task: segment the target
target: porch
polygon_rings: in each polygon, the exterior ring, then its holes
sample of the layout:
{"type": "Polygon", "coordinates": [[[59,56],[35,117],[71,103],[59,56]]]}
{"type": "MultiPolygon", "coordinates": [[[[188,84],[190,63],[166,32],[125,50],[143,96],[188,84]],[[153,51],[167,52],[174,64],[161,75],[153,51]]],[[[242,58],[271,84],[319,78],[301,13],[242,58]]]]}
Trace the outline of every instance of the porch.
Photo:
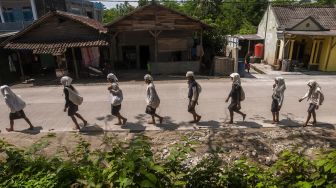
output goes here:
{"type": "Polygon", "coordinates": [[[275,56],[279,60],[288,60],[291,64],[291,66],[296,67],[302,69],[312,70],[329,71],[336,71],[336,47],[335,49],[336,42],[335,38],[336,34],[329,31],[318,32],[296,31],[291,31],[284,33],[283,38],[280,38],[277,42],[276,52],[275,56]]]}

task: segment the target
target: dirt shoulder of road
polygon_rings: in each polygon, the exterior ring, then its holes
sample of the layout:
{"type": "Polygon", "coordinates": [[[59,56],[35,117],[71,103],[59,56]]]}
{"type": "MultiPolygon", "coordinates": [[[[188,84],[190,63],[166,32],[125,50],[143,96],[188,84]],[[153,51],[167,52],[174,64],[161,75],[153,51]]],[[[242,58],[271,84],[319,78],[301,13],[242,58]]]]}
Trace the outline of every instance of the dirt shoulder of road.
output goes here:
{"type": "Polygon", "coordinates": [[[336,134],[335,130],[329,129],[313,128],[309,127],[304,129],[300,128],[281,128],[243,129],[205,129],[182,131],[148,131],[139,133],[123,132],[100,132],[78,133],[65,132],[51,133],[40,133],[36,135],[21,133],[4,133],[0,134],[0,138],[9,143],[23,149],[28,149],[34,147],[44,139],[45,141],[44,145],[40,152],[43,155],[49,156],[58,155],[60,151],[65,149],[68,151],[74,150],[81,138],[91,144],[91,150],[99,149],[103,151],[106,138],[114,138],[109,142],[123,142],[128,143],[137,135],[144,135],[150,137],[153,152],[158,155],[162,154],[162,151],[167,150],[174,144],[182,141],[182,137],[186,137],[197,142],[194,146],[195,152],[190,155],[193,162],[197,162],[208,153],[219,152],[221,157],[228,163],[242,157],[248,157],[262,164],[272,164],[283,150],[293,150],[303,152],[309,157],[314,158],[315,154],[322,149],[336,148],[336,134]]]}

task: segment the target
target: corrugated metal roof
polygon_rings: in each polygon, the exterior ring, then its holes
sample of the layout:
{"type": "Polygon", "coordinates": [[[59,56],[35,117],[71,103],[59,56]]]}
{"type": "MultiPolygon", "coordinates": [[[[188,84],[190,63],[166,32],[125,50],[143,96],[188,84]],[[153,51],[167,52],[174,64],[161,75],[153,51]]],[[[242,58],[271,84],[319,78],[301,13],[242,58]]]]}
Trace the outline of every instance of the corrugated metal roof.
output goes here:
{"type": "Polygon", "coordinates": [[[327,29],[334,30],[336,30],[336,8],[334,7],[318,7],[296,6],[279,6],[273,5],[272,8],[275,14],[278,21],[279,27],[279,29],[284,29],[293,27],[296,24],[310,16],[314,18],[320,25],[327,29]]]}
{"type": "Polygon", "coordinates": [[[247,34],[245,35],[235,35],[233,36],[243,40],[262,40],[265,38],[256,34],[247,34]]]}

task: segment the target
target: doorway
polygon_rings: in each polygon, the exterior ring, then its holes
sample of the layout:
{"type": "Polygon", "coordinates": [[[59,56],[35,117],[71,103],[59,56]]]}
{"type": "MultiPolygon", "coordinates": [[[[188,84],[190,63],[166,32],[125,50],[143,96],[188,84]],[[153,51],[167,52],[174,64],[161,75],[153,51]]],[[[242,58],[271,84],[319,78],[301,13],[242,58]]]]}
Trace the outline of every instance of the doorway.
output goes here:
{"type": "Polygon", "coordinates": [[[125,65],[125,68],[130,69],[135,69],[137,68],[136,61],[137,61],[136,46],[122,46],[122,53],[123,61],[125,65]]]}
{"type": "Polygon", "coordinates": [[[147,65],[149,60],[150,60],[150,50],[149,46],[141,46],[139,47],[140,51],[139,49],[140,53],[139,51],[140,55],[140,68],[143,69],[147,69],[147,65]]]}

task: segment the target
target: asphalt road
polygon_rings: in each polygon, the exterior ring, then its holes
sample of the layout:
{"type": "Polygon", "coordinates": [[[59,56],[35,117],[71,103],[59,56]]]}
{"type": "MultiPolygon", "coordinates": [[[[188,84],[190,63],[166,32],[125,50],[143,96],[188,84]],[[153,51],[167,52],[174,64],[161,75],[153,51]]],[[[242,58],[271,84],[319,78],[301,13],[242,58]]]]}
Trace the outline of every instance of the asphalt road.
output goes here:
{"type": "MultiPolygon", "coordinates": [[[[229,126],[225,123],[229,118],[228,105],[225,100],[231,88],[231,80],[223,78],[221,79],[200,79],[198,80],[202,87],[202,91],[197,109],[202,116],[201,122],[197,124],[191,124],[187,123],[192,117],[187,111],[187,85],[185,80],[163,81],[154,82],[156,88],[161,100],[160,108],[156,111],[165,117],[164,123],[158,126],[148,125],[149,116],[144,114],[146,105],[145,98],[146,85],[142,82],[121,82],[120,86],[124,94],[121,113],[129,119],[127,125],[122,127],[115,125],[116,119],[110,116],[110,105],[108,101],[107,84],[74,85],[84,98],[84,103],[80,107],[80,112],[88,121],[90,125],[83,130],[105,130],[112,131],[135,130],[174,130],[206,128],[206,127],[217,128],[229,126]]],[[[307,90],[307,85],[308,80],[313,79],[317,80],[321,86],[325,96],[325,102],[320,108],[317,113],[318,117],[318,127],[332,129],[336,123],[336,82],[336,75],[313,76],[305,75],[284,75],[286,80],[287,88],[283,107],[280,114],[280,127],[287,126],[298,126],[304,122],[308,105],[306,101],[298,102],[299,97],[303,96],[307,90]]],[[[64,104],[63,88],[60,86],[56,87],[51,86],[47,87],[34,87],[30,88],[12,89],[26,101],[27,105],[25,109],[26,114],[35,126],[35,132],[62,131],[69,131],[73,129],[73,124],[71,120],[63,110],[64,104]]],[[[230,125],[235,128],[241,128],[248,127],[252,128],[275,127],[271,123],[272,116],[270,111],[273,80],[276,75],[263,75],[257,74],[250,78],[242,79],[242,85],[246,94],[246,99],[242,104],[242,111],[248,114],[245,122],[242,122],[242,117],[238,115],[235,116],[235,125],[230,125]]],[[[4,99],[0,99],[0,130],[5,133],[5,128],[9,126],[9,121],[8,117],[9,111],[3,100],[4,99]]],[[[15,120],[15,131],[25,131],[28,126],[23,120],[15,120]]]]}

